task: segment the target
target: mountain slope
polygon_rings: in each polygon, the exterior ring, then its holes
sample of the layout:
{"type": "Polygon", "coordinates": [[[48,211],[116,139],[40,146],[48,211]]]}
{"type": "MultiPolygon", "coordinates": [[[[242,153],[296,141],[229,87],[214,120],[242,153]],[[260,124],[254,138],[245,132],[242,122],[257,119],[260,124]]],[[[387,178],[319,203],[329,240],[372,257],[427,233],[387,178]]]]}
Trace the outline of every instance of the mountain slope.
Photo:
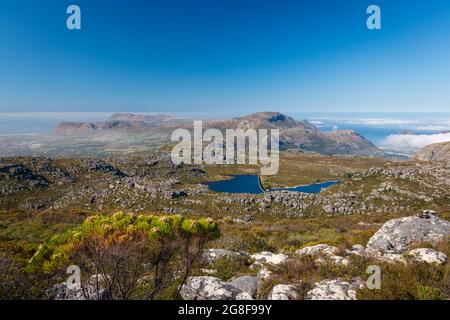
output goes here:
{"type": "Polygon", "coordinates": [[[95,123],[87,122],[61,122],[58,126],[54,128],[53,132],[57,134],[66,135],[86,135],[95,133],[101,131],[129,132],[130,131],[134,132],[141,131],[148,128],[149,124],[145,122],[141,121],[121,121],[112,120],[108,121],[104,121],[95,123]]]}
{"type": "Polygon", "coordinates": [[[415,159],[422,161],[450,161],[450,142],[443,142],[445,143],[440,143],[429,145],[425,147],[415,154],[415,159]]]}
{"type": "MultiPolygon", "coordinates": [[[[262,112],[223,121],[204,121],[204,128],[231,129],[280,129],[280,150],[297,149],[329,155],[373,155],[382,153],[375,145],[354,131],[345,131],[321,132],[306,120],[300,121],[278,112],[262,112]]],[[[148,134],[163,133],[170,137],[170,132],[178,128],[184,128],[192,130],[192,121],[177,119],[162,115],[151,116],[128,114],[115,114],[110,118],[115,119],[96,123],[61,123],[54,129],[54,133],[61,135],[89,135],[101,133],[143,133],[148,134]]]]}
{"type": "Polygon", "coordinates": [[[280,149],[299,149],[316,152],[323,154],[342,154],[371,155],[381,153],[379,149],[364,137],[353,131],[335,131],[327,133],[321,132],[313,125],[306,121],[299,121],[278,112],[259,112],[251,115],[217,123],[215,124],[220,128],[233,128],[246,129],[250,128],[257,129],[280,129],[280,149]]]}

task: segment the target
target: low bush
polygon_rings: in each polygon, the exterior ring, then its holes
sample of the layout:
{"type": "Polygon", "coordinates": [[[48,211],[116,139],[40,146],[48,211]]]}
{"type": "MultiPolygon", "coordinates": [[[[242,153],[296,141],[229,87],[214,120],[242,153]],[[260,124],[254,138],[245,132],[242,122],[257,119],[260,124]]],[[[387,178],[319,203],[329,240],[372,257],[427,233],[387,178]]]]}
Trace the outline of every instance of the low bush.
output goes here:
{"type": "Polygon", "coordinates": [[[219,236],[219,229],[217,223],[208,218],[190,219],[178,215],[166,216],[133,215],[119,212],[111,216],[93,216],[88,218],[77,228],[58,234],[42,245],[32,258],[27,269],[34,272],[40,272],[49,274],[61,272],[69,265],[78,265],[83,273],[83,283],[88,283],[93,275],[100,275],[101,285],[107,292],[110,299],[156,299],[167,289],[184,283],[208,241],[215,239],[219,236]]]}

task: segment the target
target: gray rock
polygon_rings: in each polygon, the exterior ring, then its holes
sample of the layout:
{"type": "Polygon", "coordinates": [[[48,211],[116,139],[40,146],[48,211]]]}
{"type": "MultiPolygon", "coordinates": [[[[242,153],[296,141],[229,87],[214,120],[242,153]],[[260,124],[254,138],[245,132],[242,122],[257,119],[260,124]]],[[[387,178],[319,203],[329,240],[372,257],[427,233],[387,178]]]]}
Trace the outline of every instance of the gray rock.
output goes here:
{"type": "Polygon", "coordinates": [[[238,258],[236,259],[243,258],[248,258],[249,256],[247,253],[243,252],[238,252],[225,249],[204,249],[202,255],[202,260],[207,263],[212,263],[218,259],[223,258],[238,258]]]}
{"type": "Polygon", "coordinates": [[[356,300],[356,290],[360,289],[364,287],[364,283],[360,278],[356,278],[349,282],[340,279],[330,280],[324,280],[315,284],[315,287],[307,293],[306,298],[308,300],[356,300]]]}
{"type": "Polygon", "coordinates": [[[283,264],[287,261],[288,257],[287,255],[281,254],[276,254],[271,252],[265,251],[260,252],[260,253],[252,255],[251,258],[261,263],[266,263],[272,265],[279,265],[283,264]]]}
{"type": "Polygon", "coordinates": [[[258,273],[257,277],[258,281],[259,282],[263,282],[271,278],[273,274],[269,269],[264,266],[262,266],[258,273]]]}
{"type": "Polygon", "coordinates": [[[250,297],[256,297],[258,286],[258,280],[256,276],[242,276],[233,279],[228,283],[237,289],[250,295],[250,297]]]}
{"type": "Polygon", "coordinates": [[[253,295],[252,297],[249,293],[245,292],[243,292],[239,293],[236,297],[236,300],[254,300],[253,295]]]}
{"type": "Polygon", "coordinates": [[[329,256],[333,256],[334,255],[338,252],[338,248],[336,247],[325,244],[317,244],[319,245],[305,247],[296,251],[296,254],[301,255],[312,255],[321,254],[329,256]]]}
{"type": "Polygon", "coordinates": [[[82,288],[79,284],[73,288],[68,288],[66,282],[54,285],[50,290],[50,294],[54,300],[110,300],[110,296],[108,291],[103,287],[102,283],[103,275],[93,275],[89,280],[89,282],[82,288]],[[97,285],[97,277],[99,281],[97,285]]]}
{"type": "Polygon", "coordinates": [[[296,292],[295,286],[291,285],[286,285],[281,284],[274,286],[270,293],[268,297],[268,300],[296,300],[298,297],[297,290],[296,292]]]}
{"type": "Polygon", "coordinates": [[[407,250],[409,245],[416,242],[428,242],[435,243],[443,240],[450,236],[450,222],[443,220],[428,212],[424,217],[407,217],[388,221],[381,227],[369,241],[367,245],[367,250],[397,253],[401,253],[407,250]]]}
{"type": "Polygon", "coordinates": [[[319,245],[305,247],[296,251],[296,254],[302,256],[307,255],[311,255],[315,256],[317,255],[321,256],[315,261],[318,263],[322,263],[331,262],[337,265],[342,265],[347,266],[350,262],[347,258],[336,255],[336,253],[340,250],[336,247],[325,244],[317,244],[319,245]]]}
{"type": "Polygon", "coordinates": [[[447,261],[447,256],[443,253],[439,251],[428,248],[417,248],[419,249],[410,250],[409,255],[414,257],[416,261],[429,263],[430,264],[436,264],[441,265],[446,263],[447,261]]]}
{"type": "Polygon", "coordinates": [[[353,254],[358,255],[363,255],[365,251],[365,247],[359,244],[355,244],[357,245],[353,245],[350,250],[345,250],[346,254],[351,255],[353,254]]]}
{"type": "Polygon", "coordinates": [[[183,286],[180,292],[181,295],[184,300],[235,300],[241,292],[240,290],[225,282],[215,277],[207,276],[200,276],[198,277],[189,277],[186,282],[183,286]]]}

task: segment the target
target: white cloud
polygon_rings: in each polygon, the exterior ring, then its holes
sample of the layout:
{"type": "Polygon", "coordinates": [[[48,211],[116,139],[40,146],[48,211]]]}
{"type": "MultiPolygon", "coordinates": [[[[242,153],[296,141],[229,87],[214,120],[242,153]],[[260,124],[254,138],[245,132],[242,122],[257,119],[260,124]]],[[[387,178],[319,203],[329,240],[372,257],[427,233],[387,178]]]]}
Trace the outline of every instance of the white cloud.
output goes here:
{"type": "Polygon", "coordinates": [[[386,118],[369,118],[365,119],[360,119],[350,120],[349,123],[357,124],[370,125],[409,125],[420,124],[420,121],[414,120],[391,119],[386,118]]]}
{"type": "Polygon", "coordinates": [[[420,126],[415,128],[415,130],[424,131],[443,131],[450,130],[450,125],[426,125],[424,126],[420,126]]]}
{"type": "Polygon", "coordinates": [[[417,135],[411,134],[401,134],[391,135],[386,138],[382,141],[382,146],[391,150],[401,152],[412,153],[426,146],[431,144],[445,142],[450,141],[450,133],[440,133],[438,134],[428,134],[430,135],[422,134],[417,135]]]}

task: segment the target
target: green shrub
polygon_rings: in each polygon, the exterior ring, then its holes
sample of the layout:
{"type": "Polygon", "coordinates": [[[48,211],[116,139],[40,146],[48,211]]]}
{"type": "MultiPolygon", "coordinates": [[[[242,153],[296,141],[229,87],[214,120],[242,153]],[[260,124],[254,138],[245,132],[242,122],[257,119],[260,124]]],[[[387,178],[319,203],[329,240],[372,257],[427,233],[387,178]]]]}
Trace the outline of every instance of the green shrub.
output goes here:
{"type": "Polygon", "coordinates": [[[56,274],[69,265],[75,264],[80,267],[85,281],[89,281],[89,277],[100,273],[110,296],[114,299],[123,299],[138,298],[155,299],[167,288],[174,287],[174,283],[183,284],[208,241],[215,239],[219,236],[219,225],[209,218],[191,219],[177,215],[161,216],[132,215],[119,212],[111,216],[92,216],[85,220],[81,226],[54,236],[47,242],[41,245],[28,264],[27,270],[49,274],[56,274]],[[175,273],[179,274],[178,278],[173,277],[175,273]],[[145,296],[141,295],[146,292],[145,296]]]}
{"type": "Polygon", "coordinates": [[[420,300],[443,300],[444,298],[441,290],[442,289],[425,286],[419,286],[417,294],[417,298],[420,300]]]}
{"type": "Polygon", "coordinates": [[[247,258],[228,257],[224,257],[216,260],[211,266],[211,269],[218,271],[213,275],[225,281],[227,281],[235,276],[239,276],[249,274],[249,270],[250,262],[247,258]]]}

